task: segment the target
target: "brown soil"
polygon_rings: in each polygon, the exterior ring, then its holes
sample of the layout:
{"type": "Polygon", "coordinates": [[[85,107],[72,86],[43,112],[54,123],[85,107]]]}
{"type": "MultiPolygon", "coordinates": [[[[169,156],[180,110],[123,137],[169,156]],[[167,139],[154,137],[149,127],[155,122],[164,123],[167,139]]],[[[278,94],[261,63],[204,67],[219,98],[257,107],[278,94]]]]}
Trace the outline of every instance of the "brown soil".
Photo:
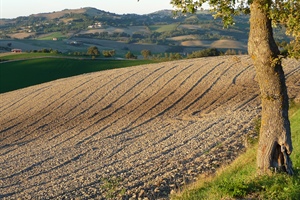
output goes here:
{"type": "Polygon", "coordinates": [[[223,48],[227,49],[225,48],[240,49],[247,49],[247,45],[248,44],[244,43],[238,41],[222,39],[216,41],[211,44],[211,48],[223,48]]]}
{"type": "MultiPolygon", "coordinates": [[[[169,194],[183,185],[196,179],[200,173],[212,172],[222,164],[230,163],[244,148],[244,136],[253,133],[253,121],[259,116],[260,110],[259,91],[255,79],[254,70],[249,56],[227,56],[169,62],[93,73],[55,81],[7,93],[1,94],[0,109],[1,115],[0,124],[0,199],[75,199],[131,199],[168,199],[169,194]]],[[[300,63],[293,60],[286,60],[284,68],[291,98],[300,94],[300,63]]]]}
{"type": "Polygon", "coordinates": [[[187,40],[189,41],[185,41],[181,42],[181,45],[185,47],[194,47],[199,46],[205,48],[205,47],[208,48],[210,47],[212,42],[211,41],[203,40],[187,40]]]}
{"type": "Polygon", "coordinates": [[[16,39],[22,39],[27,38],[35,34],[36,33],[16,33],[12,34],[8,34],[9,37],[16,39]]]}
{"type": "Polygon", "coordinates": [[[182,36],[178,36],[169,38],[167,38],[167,40],[176,41],[191,40],[196,40],[198,37],[198,35],[186,35],[182,36]]]}

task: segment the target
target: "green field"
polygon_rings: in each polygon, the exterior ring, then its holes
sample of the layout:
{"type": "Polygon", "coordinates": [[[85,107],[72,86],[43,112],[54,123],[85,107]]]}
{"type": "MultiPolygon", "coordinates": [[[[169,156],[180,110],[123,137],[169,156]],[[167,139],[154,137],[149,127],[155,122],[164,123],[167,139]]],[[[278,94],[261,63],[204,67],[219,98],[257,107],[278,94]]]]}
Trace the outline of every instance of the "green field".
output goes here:
{"type": "Polygon", "coordinates": [[[53,38],[57,38],[58,40],[62,40],[67,38],[67,36],[62,34],[61,32],[55,32],[51,33],[51,34],[44,37],[41,37],[37,39],[40,40],[53,40],[53,38]]]}
{"type": "Polygon", "coordinates": [[[270,176],[260,176],[256,174],[256,154],[257,144],[255,144],[230,165],[218,171],[216,176],[201,177],[198,182],[188,188],[173,196],[173,199],[189,200],[208,199],[214,200],[225,199],[249,199],[292,200],[296,200],[300,199],[300,122],[300,104],[292,104],[290,111],[290,116],[292,135],[293,146],[294,148],[291,158],[293,162],[294,172],[294,176],[290,176],[283,173],[282,174],[278,173],[270,176]]]}
{"type": "Polygon", "coordinates": [[[36,58],[38,59],[23,60],[4,63],[1,63],[0,68],[0,93],[8,92],[22,88],[47,82],[54,80],[92,72],[100,71],[109,69],[120,68],[139,65],[150,63],[152,63],[155,61],[143,60],[120,60],[82,59],[60,58],[36,58]]]}
{"type": "Polygon", "coordinates": [[[153,32],[164,32],[171,31],[175,30],[178,26],[180,24],[176,23],[175,24],[163,25],[155,25],[149,26],[149,29],[153,32]]]}
{"type": "Polygon", "coordinates": [[[0,54],[0,59],[5,60],[14,60],[29,59],[41,57],[51,57],[53,56],[58,57],[62,57],[67,55],[60,54],[44,53],[15,53],[17,54],[12,54],[4,56],[1,56],[0,54]]]}

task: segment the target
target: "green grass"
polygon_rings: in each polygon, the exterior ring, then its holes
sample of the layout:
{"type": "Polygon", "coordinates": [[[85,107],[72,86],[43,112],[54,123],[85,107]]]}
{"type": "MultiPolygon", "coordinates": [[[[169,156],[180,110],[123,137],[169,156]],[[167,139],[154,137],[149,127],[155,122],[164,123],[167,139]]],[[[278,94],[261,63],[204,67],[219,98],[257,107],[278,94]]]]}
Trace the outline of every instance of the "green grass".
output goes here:
{"type": "Polygon", "coordinates": [[[164,32],[171,31],[175,30],[178,26],[179,24],[177,23],[173,23],[175,24],[163,25],[155,25],[149,26],[149,29],[153,32],[164,32]]]}
{"type": "Polygon", "coordinates": [[[46,35],[48,36],[38,38],[38,40],[53,40],[53,38],[56,38],[60,40],[68,38],[66,37],[68,36],[61,34],[63,33],[58,32],[54,32],[50,35],[46,35]]]}
{"type": "MultiPolygon", "coordinates": [[[[298,175],[300,176],[300,103],[296,104],[293,102],[289,105],[291,106],[290,113],[291,122],[292,138],[293,145],[294,149],[292,154],[291,157],[292,160],[294,165],[297,169],[299,173],[298,175]]],[[[300,184],[299,187],[300,189],[300,184]]]]}
{"type": "Polygon", "coordinates": [[[201,177],[199,181],[171,198],[176,199],[190,200],[207,199],[215,200],[220,199],[261,199],[296,200],[300,199],[300,122],[300,105],[293,104],[290,113],[290,117],[292,133],[292,137],[294,150],[291,156],[293,163],[295,175],[293,176],[289,176],[285,174],[275,174],[271,176],[258,176],[256,173],[256,157],[257,143],[245,153],[238,158],[230,165],[218,171],[214,177],[201,177]]]}
{"type": "Polygon", "coordinates": [[[143,60],[101,60],[81,59],[55,58],[39,58],[35,59],[25,60],[5,63],[1,63],[0,68],[0,93],[8,92],[14,90],[55,80],[57,79],[69,77],[86,73],[94,72],[103,70],[133,66],[145,64],[154,62],[155,61],[143,60]]]}
{"type": "Polygon", "coordinates": [[[1,56],[0,54],[0,59],[7,60],[13,60],[28,59],[42,57],[52,57],[54,56],[59,57],[65,56],[67,55],[60,54],[44,53],[16,53],[14,54],[7,55],[5,56],[1,56]]]}

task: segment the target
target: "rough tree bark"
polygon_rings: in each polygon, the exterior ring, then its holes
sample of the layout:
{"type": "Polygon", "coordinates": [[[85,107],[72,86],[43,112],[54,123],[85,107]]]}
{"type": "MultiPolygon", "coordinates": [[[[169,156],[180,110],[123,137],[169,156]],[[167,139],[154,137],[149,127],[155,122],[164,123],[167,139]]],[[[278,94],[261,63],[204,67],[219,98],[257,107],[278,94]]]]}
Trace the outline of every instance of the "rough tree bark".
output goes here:
{"type": "MultiPolygon", "coordinates": [[[[270,19],[268,17],[268,13],[261,8],[261,0],[254,0],[250,7],[251,11],[250,20],[250,32],[248,46],[248,50],[250,55],[253,60],[256,71],[256,78],[259,84],[262,104],[262,113],[261,126],[259,140],[259,145],[257,155],[257,165],[259,172],[263,174],[268,173],[274,170],[284,171],[291,175],[293,174],[292,163],[289,156],[292,152],[292,146],[290,124],[288,117],[288,108],[289,106],[287,90],[284,73],[282,66],[278,48],[273,37],[273,32],[270,19]]],[[[271,0],[265,0],[264,3],[271,3],[271,0]]]]}

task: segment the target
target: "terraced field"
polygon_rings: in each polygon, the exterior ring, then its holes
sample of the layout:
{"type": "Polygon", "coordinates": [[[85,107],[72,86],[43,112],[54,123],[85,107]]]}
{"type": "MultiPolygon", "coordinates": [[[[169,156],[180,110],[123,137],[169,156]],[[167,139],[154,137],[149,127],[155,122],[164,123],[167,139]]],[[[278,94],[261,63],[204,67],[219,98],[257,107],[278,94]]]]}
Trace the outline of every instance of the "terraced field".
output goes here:
{"type": "MultiPolygon", "coordinates": [[[[75,199],[135,199],[139,198],[152,199],[168,199],[169,194],[186,183],[194,180],[201,173],[212,172],[222,164],[230,163],[244,148],[244,137],[252,132],[254,120],[259,116],[260,108],[258,87],[255,81],[254,69],[249,56],[216,57],[170,62],[97,72],[59,80],[7,93],[1,94],[0,109],[1,114],[0,127],[0,199],[75,199]]],[[[284,62],[290,97],[300,97],[300,62],[288,60],[284,62]]]]}

